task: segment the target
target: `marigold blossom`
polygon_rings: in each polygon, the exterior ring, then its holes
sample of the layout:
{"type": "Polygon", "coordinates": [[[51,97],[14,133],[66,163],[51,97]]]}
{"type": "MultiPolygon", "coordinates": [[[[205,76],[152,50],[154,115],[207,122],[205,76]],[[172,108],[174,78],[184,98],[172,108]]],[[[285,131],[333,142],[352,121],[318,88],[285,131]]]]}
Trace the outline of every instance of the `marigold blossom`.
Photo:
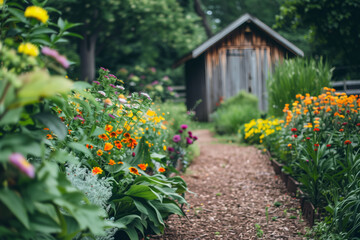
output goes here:
{"type": "Polygon", "coordinates": [[[92,169],[92,173],[93,175],[102,174],[103,170],[99,167],[95,167],[92,169]]]}
{"type": "Polygon", "coordinates": [[[139,170],[134,167],[130,167],[129,169],[130,173],[137,175],[139,175],[140,176],[139,172],[137,171],[139,170]]]}
{"type": "Polygon", "coordinates": [[[22,154],[18,153],[14,153],[9,156],[9,160],[11,164],[12,164],[16,167],[22,172],[26,175],[31,178],[34,178],[35,176],[35,170],[34,166],[29,163],[24,157],[22,154]]]}
{"type": "Polygon", "coordinates": [[[103,155],[103,151],[99,149],[97,152],[97,154],[98,156],[102,156],[103,155]]]}
{"type": "Polygon", "coordinates": [[[47,134],[47,139],[51,140],[52,138],[53,140],[53,136],[51,134],[47,134]]]}
{"type": "Polygon", "coordinates": [[[110,151],[113,147],[114,146],[110,143],[105,143],[104,150],[106,151],[110,151]]]}
{"type": "Polygon", "coordinates": [[[116,164],[116,162],[114,160],[110,159],[108,165],[112,165],[111,166],[116,164]]]}
{"type": "Polygon", "coordinates": [[[138,166],[141,170],[145,171],[148,165],[149,164],[138,164],[138,166]]]}
{"type": "Polygon", "coordinates": [[[21,53],[23,53],[30,56],[34,56],[35,57],[39,55],[39,50],[37,46],[31,43],[21,43],[18,48],[18,52],[21,53]]]}
{"type": "Polygon", "coordinates": [[[109,132],[113,130],[113,126],[109,124],[108,123],[105,127],[105,131],[109,132]]]}
{"type": "Polygon", "coordinates": [[[161,167],[157,170],[162,173],[166,171],[166,169],[162,167],[161,167]]]}
{"type": "Polygon", "coordinates": [[[48,12],[44,9],[40,7],[36,6],[31,6],[27,7],[24,13],[24,16],[30,18],[34,18],[42,22],[42,23],[46,23],[49,18],[48,12]]]}

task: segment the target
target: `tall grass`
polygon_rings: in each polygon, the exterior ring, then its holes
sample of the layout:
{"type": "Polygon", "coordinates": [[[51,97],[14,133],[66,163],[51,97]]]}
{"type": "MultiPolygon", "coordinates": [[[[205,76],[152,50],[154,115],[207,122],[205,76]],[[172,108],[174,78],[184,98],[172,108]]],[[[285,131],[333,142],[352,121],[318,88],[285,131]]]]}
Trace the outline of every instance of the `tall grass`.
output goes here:
{"type": "Polygon", "coordinates": [[[253,95],[242,91],[237,95],[228,99],[223,103],[220,106],[211,116],[211,118],[214,122],[215,131],[219,134],[236,134],[240,126],[248,122],[254,118],[258,118],[260,115],[258,108],[258,102],[257,97],[253,95]]]}
{"type": "Polygon", "coordinates": [[[317,61],[313,59],[296,58],[292,59],[286,60],[284,62],[276,67],[274,73],[270,75],[267,81],[267,85],[269,100],[269,113],[276,116],[282,116],[282,110],[286,104],[296,100],[296,94],[300,94],[304,95],[308,93],[313,96],[316,96],[320,94],[323,87],[329,87],[333,70],[327,62],[324,62],[322,58],[317,61]]]}

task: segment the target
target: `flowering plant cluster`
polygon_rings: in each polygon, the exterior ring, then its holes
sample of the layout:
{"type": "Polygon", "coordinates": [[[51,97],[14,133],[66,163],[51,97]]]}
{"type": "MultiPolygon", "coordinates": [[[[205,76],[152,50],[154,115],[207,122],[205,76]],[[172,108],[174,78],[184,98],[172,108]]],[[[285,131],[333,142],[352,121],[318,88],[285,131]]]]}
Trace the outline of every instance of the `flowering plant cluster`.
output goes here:
{"type": "Polygon", "coordinates": [[[0,207],[0,239],[87,239],[88,237],[100,239],[125,238],[136,239],[149,233],[159,234],[164,231],[165,225],[164,220],[171,214],[185,215],[178,205],[187,203],[182,196],[187,190],[186,183],[179,177],[165,177],[170,170],[166,163],[166,150],[167,128],[164,120],[165,114],[157,114],[152,108],[151,98],[147,93],[141,92],[129,94],[125,91],[124,82],[104,68],[100,69],[98,79],[91,84],[80,82],[74,83],[65,77],[66,69],[69,65],[69,61],[55,49],[54,45],[69,32],[65,31],[75,25],[59,19],[58,24],[61,34],[56,34],[43,23],[49,23],[48,11],[42,6],[31,6],[23,9],[20,4],[8,4],[4,1],[0,20],[3,37],[9,38],[6,31],[14,27],[6,24],[15,22],[22,42],[16,42],[12,39],[0,44],[0,56],[2,64],[0,71],[0,207]],[[33,37],[38,33],[52,35],[43,37],[51,41],[44,46],[45,40],[40,43],[33,37]]]}
{"type": "MultiPolygon", "coordinates": [[[[268,136],[275,133],[277,131],[281,130],[281,125],[279,124],[283,123],[283,121],[272,117],[273,118],[265,119],[254,119],[252,120],[248,123],[244,125],[244,131],[243,138],[246,142],[253,143],[263,143],[264,139],[268,139],[269,137],[268,136]]],[[[241,130],[238,131],[241,132],[241,130]]]]}
{"type": "Polygon", "coordinates": [[[360,99],[358,95],[349,96],[344,93],[337,93],[334,89],[324,88],[324,92],[318,96],[303,95],[299,94],[296,96],[297,100],[290,104],[286,104],[284,109],[285,117],[282,127],[275,135],[277,141],[266,141],[265,144],[271,149],[273,155],[285,164],[284,170],[302,183],[301,187],[307,197],[314,205],[320,209],[320,213],[329,216],[326,223],[333,228],[330,230],[337,234],[341,234],[347,238],[353,238],[359,231],[359,220],[353,212],[358,207],[360,202],[353,199],[359,191],[360,181],[359,174],[360,158],[357,153],[360,149],[359,139],[360,123],[359,111],[360,107],[360,99]]]}
{"type": "Polygon", "coordinates": [[[143,68],[139,66],[136,66],[132,69],[121,68],[118,72],[120,78],[125,80],[125,87],[132,92],[138,92],[144,90],[152,97],[159,98],[162,102],[169,99],[173,99],[177,97],[177,95],[172,88],[173,84],[172,80],[167,76],[163,74],[153,67],[147,68],[143,68]]]}
{"type": "Polygon", "coordinates": [[[188,167],[189,163],[188,159],[187,158],[187,153],[186,149],[198,139],[198,137],[194,135],[191,131],[187,130],[188,129],[188,125],[184,124],[182,124],[178,130],[177,134],[176,134],[172,137],[172,141],[173,143],[169,145],[168,149],[167,147],[169,158],[169,165],[170,165],[178,170],[176,171],[183,171],[188,167]]]}

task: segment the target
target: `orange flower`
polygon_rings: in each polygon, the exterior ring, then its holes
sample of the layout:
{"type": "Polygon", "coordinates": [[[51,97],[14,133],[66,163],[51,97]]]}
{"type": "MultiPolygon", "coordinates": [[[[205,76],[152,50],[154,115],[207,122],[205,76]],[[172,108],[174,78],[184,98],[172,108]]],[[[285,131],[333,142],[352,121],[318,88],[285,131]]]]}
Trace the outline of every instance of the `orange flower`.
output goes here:
{"type": "Polygon", "coordinates": [[[136,146],[137,146],[138,143],[137,143],[135,139],[131,138],[130,137],[127,147],[134,148],[136,146]]]}
{"type": "Polygon", "coordinates": [[[160,173],[161,171],[161,173],[166,171],[166,169],[162,167],[161,166],[158,170],[160,173]]]}
{"type": "Polygon", "coordinates": [[[115,140],[114,143],[116,145],[122,143],[118,140],[115,140]]]}
{"type": "Polygon", "coordinates": [[[130,138],[132,136],[128,133],[124,133],[124,137],[126,138],[130,138]]]}
{"type": "Polygon", "coordinates": [[[149,164],[138,164],[138,166],[141,170],[145,171],[148,165],[149,164]]]}
{"type": "Polygon", "coordinates": [[[112,125],[106,125],[105,128],[105,130],[109,132],[112,131],[113,127],[112,125]]]}
{"type": "Polygon", "coordinates": [[[47,134],[47,139],[53,139],[53,136],[51,134],[47,134]]]}
{"type": "Polygon", "coordinates": [[[99,138],[104,140],[105,141],[109,140],[108,136],[106,134],[105,134],[98,135],[99,138]]]}
{"type": "Polygon", "coordinates": [[[120,149],[124,146],[120,143],[115,145],[118,149],[120,149]]]}
{"type": "Polygon", "coordinates": [[[141,176],[140,175],[139,172],[137,171],[139,170],[134,167],[130,167],[130,169],[129,167],[130,173],[137,175],[141,176]]]}
{"type": "Polygon", "coordinates": [[[116,163],[114,160],[110,159],[108,164],[111,165],[115,165],[116,163]]]}
{"type": "Polygon", "coordinates": [[[345,145],[353,143],[349,140],[346,140],[344,143],[345,145]]]}
{"type": "Polygon", "coordinates": [[[110,151],[113,147],[114,146],[110,143],[105,143],[104,150],[106,151],[110,151]]]}
{"type": "Polygon", "coordinates": [[[121,129],[117,129],[116,132],[118,135],[122,134],[123,130],[121,129]]]}
{"type": "Polygon", "coordinates": [[[71,134],[72,130],[68,130],[68,133],[71,134]]]}
{"type": "Polygon", "coordinates": [[[99,149],[97,152],[97,154],[98,156],[102,156],[103,155],[103,151],[99,149]]]}
{"type": "Polygon", "coordinates": [[[117,133],[116,132],[112,132],[109,134],[111,138],[113,137],[117,137],[117,133]]]}
{"type": "Polygon", "coordinates": [[[89,144],[86,144],[86,146],[89,150],[89,148],[92,149],[93,149],[93,146],[89,144]]]}
{"type": "Polygon", "coordinates": [[[103,170],[99,167],[94,167],[92,170],[93,175],[102,174],[103,170]]]}
{"type": "Polygon", "coordinates": [[[123,164],[123,162],[121,161],[119,161],[118,164],[123,164]]]}
{"type": "Polygon", "coordinates": [[[344,132],[344,129],[339,129],[340,132],[344,132]]]}
{"type": "Polygon", "coordinates": [[[42,130],[49,130],[49,128],[45,128],[42,130]]]}

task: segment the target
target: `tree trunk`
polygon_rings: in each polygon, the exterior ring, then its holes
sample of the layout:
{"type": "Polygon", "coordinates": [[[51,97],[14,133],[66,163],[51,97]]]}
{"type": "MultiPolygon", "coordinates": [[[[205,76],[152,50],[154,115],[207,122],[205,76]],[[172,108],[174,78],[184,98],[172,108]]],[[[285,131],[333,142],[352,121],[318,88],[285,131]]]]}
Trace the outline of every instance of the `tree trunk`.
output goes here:
{"type": "Polygon", "coordinates": [[[96,48],[97,34],[91,35],[89,36],[85,34],[84,39],[80,41],[80,68],[81,80],[90,82],[95,79],[95,56],[96,48]]]}
{"type": "Polygon", "coordinates": [[[206,15],[202,9],[201,6],[201,0],[194,0],[194,8],[196,13],[201,17],[203,26],[204,26],[206,33],[209,39],[212,35],[213,35],[210,27],[207,21],[206,15]]]}

